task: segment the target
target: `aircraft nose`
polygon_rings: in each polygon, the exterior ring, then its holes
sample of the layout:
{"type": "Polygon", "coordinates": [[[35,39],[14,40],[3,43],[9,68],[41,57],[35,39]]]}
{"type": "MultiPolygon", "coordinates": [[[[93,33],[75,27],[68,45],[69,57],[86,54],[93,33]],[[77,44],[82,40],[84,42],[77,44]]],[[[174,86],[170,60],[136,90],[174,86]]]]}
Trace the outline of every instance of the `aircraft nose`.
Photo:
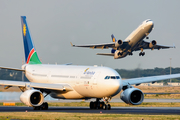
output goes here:
{"type": "Polygon", "coordinates": [[[111,88],[109,88],[112,93],[114,94],[118,94],[122,88],[122,86],[121,79],[117,80],[118,79],[114,80],[109,83],[110,84],[109,87],[111,88]]]}
{"type": "Polygon", "coordinates": [[[148,24],[149,25],[153,26],[154,25],[153,21],[149,21],[148,24]]]}

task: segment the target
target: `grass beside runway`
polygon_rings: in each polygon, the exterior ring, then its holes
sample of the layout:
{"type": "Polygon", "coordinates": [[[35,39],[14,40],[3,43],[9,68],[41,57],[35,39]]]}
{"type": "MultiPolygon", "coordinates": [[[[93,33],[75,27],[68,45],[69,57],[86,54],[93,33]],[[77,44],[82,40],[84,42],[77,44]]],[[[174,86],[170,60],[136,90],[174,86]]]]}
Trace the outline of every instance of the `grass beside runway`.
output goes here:
{"type": "Polygon", "coordinates": [[[118,119],[125,120],[152,120],[156,119],[157,120],[174,119],[178,120],[180,119],[180,115],[150,115],[126,114],[112,114],[94,113],[68,113],[50,112],[30,112],[26,111],[28,112],[6,112],[0,113],[0,119],[6,120],[15,119],[48,119],[55,120],[53,119],[59,120],[57,119],[64,120],[81,120],[85,119],[92,120],[106,120],[104,119],[113,120],[120,120],[118,119]]]}
{"type": "MultiPolygon", "coordinates": [[[[142,104],[138,105],[129,105],[125,103],[121,102],[117,103],[111,103],[111,106],[114,107],[180,107],[180,103],[176,102],[169,103],[153,102],[143,102],[142,104]]],[[[60,106],[69,107],[67,106],[72,107],[89,107],[89,102],[73,102],[69,103],[68,101],[68,103],[54,102],[49,102],[48,105],[51,106],[60,106]]],[[[25,104],[21,103],[15,103],[15,106],[26,106],[25,104]]],[[[0,106],[3,106],[3,103],[0,103],[0,106]]]]}

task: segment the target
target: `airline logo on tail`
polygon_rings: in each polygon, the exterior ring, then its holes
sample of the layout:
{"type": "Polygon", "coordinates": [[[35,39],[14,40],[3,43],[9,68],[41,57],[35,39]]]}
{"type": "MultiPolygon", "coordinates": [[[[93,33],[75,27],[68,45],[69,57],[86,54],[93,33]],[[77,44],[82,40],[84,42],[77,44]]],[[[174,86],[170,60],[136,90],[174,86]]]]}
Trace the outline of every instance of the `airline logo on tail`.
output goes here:
{"type": "Polygon", "coordinates": [[[26,25],[24,23],[23,28],[23,33],[25,37],[26,35],[26,25]]]}
{"type": "Polygon", "coordinates": [[[25,56],[26,64],[42,64],[40,60],[39,59],[32,41],[30,33],[28,27],[26,20],[26,16],[21,16],[22,28],[23,39],[24,45],[25,56]]]}

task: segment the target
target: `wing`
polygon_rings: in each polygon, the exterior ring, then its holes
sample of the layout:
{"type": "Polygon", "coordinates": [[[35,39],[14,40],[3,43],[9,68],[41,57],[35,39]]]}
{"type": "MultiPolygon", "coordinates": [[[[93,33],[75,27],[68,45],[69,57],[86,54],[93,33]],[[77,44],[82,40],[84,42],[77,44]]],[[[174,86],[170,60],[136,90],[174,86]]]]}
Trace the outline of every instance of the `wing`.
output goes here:
{"type": "Polygon", "coordinates": [[[20,71],[24,71],[26,70],[15,68],[4,67],[0,66],[0,69],[4,69],[13,70],[20,71]]]}
{"type": "Polygon", "coordinates": [[[71,91],[73,90],[71,86],[70,85],[61,83],[62,84],[57,83],[59,84],[53,84],[41,83],[27,82],[14,81],[6,80],[0,80],[0,85],[9,86],[9,87],[13,86],[22,87],[26,88],[27,87],[39,89],[46,89],[51,90],[66,91],[71,91]]]}
{"type": "Polygon", "coordinates": [[[132,85],[138,85],[142,83],[146,83],[159,81],[168,79],[179,78],[180,76],[180,74],[174,74],[170,75],[165,75],[155,76],[147,77],[135,78],[123,80],[123,86],[132,85]]]}
{"type": "MultiPolygon", "coordinates": [[[[71,42],[71,46],[74,47],[83,47],[95,49],[105,49],[112,48],[117,49],[117,46],[116,48],[115,45],[117,43],[113,42],[112,43],[108,43],[96,44],[80,45],[73,45],[71,42]]],[[[124,49],[128,44],[128,42],[127,41],[123,41],[123,44],[119,46],[118,47],[120,49],[124,49]]]]}
{"type": "MultiPolygon", "coordinates": [[[[143,40],[141,44],[133,50],[136,51],[141,50],[141,48],[146,49],[152,49],[152,48],[149,47],[150,42],[145,41],[143,40]]],[[[156,49],[160,50],[161,49],[174,48],[175,48],[174,44],[173,46],[159,45],[157,44],[153,46],[153,49],[156,49]]]]}
{"type": "Polygon", "coordinates": [[[81,45],[73,45],[71,42],[71,46],[76,47],[83,47],[95,49],[103,49],[114,48],[115,47],[115,43],[113,42],[111,43],[107,43],[99,44],[95,44],[81,45]]]}

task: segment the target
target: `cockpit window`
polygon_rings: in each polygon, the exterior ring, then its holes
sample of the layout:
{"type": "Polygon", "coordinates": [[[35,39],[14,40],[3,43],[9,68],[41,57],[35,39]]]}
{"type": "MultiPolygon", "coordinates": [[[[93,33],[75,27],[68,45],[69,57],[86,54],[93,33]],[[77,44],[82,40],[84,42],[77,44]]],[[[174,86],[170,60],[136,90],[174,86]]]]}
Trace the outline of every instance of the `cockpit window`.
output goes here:
{"type": "Polygon", "coordinates": [[[150,21],[153,21],[149,19],[150,20],[146,20],[146,23],[150,21]]]}
{"type": "Polygon", "coordinates": [[[110,77],[111,76],[106,76],[105,79],[109,79],[110,77]]]}
{"type": "Polygon", "coordinates": [[[107,76],[103,79],[120,79],[120,77],[118,76],[107,76]]]}
{"type": "Polygon", "coordinates": [[[111,76],[111,79],[116,79],[116,76],[111,76]]]}

